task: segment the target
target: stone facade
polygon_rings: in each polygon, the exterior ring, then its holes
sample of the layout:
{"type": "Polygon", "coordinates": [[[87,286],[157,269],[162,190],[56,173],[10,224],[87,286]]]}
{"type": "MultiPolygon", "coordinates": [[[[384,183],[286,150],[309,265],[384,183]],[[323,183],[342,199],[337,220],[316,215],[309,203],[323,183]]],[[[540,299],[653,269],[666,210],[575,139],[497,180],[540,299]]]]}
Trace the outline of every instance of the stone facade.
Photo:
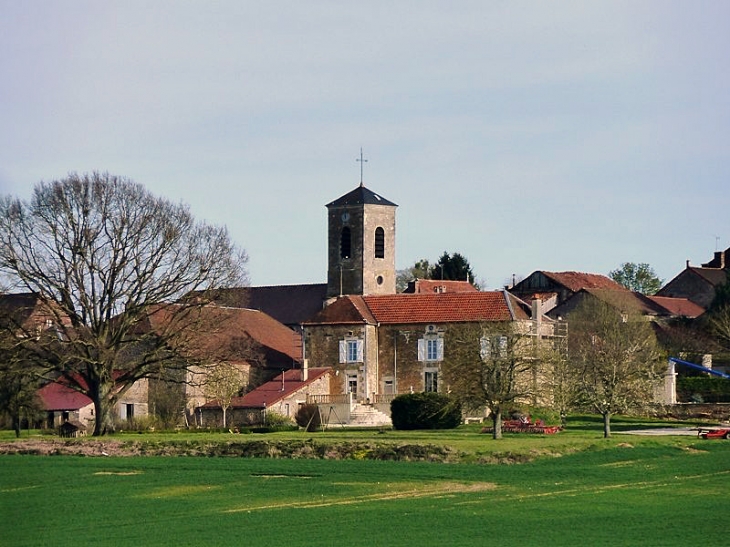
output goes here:
{"type": "Polygon", "coordinates": [[[309,362],[316,363],[316,367],[326,367],[334,370],[329,382],[330,394],[337,395],[352,393],[355,401],[367,401],[373,393],[378,393],[378,372],[375,366],[368,367],[367,363],[376,363],[378,359],[378,347],[375,327],[371,325],[328,325],[322,327],[305,330],[305,340],[309,362]],[[361,345],[362,358],[356,358],[350,361],[341,359],[341,344],[348,342],[361,345]]]}
{"type": "Polygon", "coordinates": [[[398,324],[400,325],[383,325],[378,331],[378,359],[380,371],[379,392],[384,395],[426,391],[433,388],[433,384],[426,385],[426,372],[436,373],[436,390],[439,389],[438,377],[440,370],[440,361],[419,361],[419,340],[423,340],[428,337],[443,340],[448,325],[441,324],[419,325],[398,324]]]}
{"type": "Polygon", "coordinates": [[[300,406],[306,403],[308,396],[325,395],[330,394],[330,388],[331,374],[325,374],[309,383],[301,389],[296,391],[268,406],[266,412],[274,412],[282,416],[293,419],[300,406]]]}
{"type": "Polygon", "coordinates": [[[727,282],[727,272],[722,269],[708,268],[688,267],[680,273],[657,292],[657,296],[679,298],[686,298],[705,309],[709,308],[716,295],[716,287],[721,285],[727,282]]]}
{"type": "Polygon", "coordinates": [[[127,420],[149,416],[148,405],[148,379],[142,379],[135,382],[119,400],[117,406],[117,414],[120,419],[127,420]]]}
{"type": "Polygon", "coordinates": [[[396,205],[361,186],[328,205],[328,272],[327,297],[333,297],[345,294],[395,294],[395,213],[396,205]]]}

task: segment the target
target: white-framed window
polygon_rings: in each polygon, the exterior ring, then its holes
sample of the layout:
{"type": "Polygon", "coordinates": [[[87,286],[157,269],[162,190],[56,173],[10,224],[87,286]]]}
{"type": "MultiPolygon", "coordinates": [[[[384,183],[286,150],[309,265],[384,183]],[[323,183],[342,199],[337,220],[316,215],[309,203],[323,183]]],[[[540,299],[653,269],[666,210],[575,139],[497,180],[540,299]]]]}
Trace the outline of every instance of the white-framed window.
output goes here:
{"type": "Polygon", "coordinates": [[[418,360],[422,362],[438,362],[443,360],[444,352],[444,347],[443,338],[431,337],[418,339],[418,360]]]}
{"type": "Polygon", "coordinates": [[[488,359],[495,355],[502,358],[507,357],[508,342],[508,338],[502,335],[493,337],[483,336],[480,340],[480,355],[483,361],[484,360],[488,359]]]}
{"type": "Polygon", "coordinates": [[[339,363],[359,363],[363,362],[363,341],[359,339],[347,339],[339,341],[339,363]]]}
{"type": "Polygon", "coordinates": [[[424,373],[424,391],[429,392],[438,392],[438,371],[435,369],[427,369],[424,373]]]}

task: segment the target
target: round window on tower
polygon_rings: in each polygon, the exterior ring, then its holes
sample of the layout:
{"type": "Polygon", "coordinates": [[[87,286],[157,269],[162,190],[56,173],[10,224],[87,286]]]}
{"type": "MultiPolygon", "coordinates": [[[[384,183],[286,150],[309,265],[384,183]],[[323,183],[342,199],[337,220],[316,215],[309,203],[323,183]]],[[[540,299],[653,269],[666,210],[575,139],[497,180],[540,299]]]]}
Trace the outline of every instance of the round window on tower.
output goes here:
{"type": "Polygon", "coordinates": [[[384,280],[382,276],[378,276],[376,279],[376,281],[378,285],[382,285],[382,284],[384,280]]]}

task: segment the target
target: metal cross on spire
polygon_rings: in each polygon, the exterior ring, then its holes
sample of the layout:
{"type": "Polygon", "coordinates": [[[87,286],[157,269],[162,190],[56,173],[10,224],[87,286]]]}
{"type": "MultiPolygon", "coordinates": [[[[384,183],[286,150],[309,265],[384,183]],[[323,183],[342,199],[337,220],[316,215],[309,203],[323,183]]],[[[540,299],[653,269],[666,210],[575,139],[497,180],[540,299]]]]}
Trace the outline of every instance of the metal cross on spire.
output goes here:
{"type": "Polygon", "coordinates": [[[363,164],[369,160],[363,158],[363,151],[361,146],[360,151],[360,157],[355,159],[357,160],[355,161],[360,162],[360,171],[361,173],[360,186],[363,186],[363,164]]]}

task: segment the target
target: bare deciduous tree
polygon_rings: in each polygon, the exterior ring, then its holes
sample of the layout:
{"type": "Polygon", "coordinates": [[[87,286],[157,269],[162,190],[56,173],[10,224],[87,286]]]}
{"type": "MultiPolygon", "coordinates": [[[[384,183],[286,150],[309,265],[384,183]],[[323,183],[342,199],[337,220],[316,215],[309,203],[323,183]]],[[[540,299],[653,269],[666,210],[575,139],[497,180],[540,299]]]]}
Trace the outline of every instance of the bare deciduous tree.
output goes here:
{"type": "Polygon", "coordinates": [[[242,389],[246,381],[245,375],[241,368],[231,363],[226,362],[222,362],[208,366],[205,375],[204,386],[205,392],[208,398],[216,401],[222,410],[222,426],[227,428],[227,411],[231,405],[233,397],[237,395],[242,389]]]}
{"type": "Polygon", "coordinates": [[[663,366],[655,335],[650,323],[641,315],[624,313],[597,299],[587,299],[569,315],[570,328],[569,345],[571,367],[578,384],[580,400],[603,416],[604,438],[611,436],[610,421],[613,414],[648,405],[654,400],[655,387],[662,376],[663,366]]]}
{"type": "Polygon", "coordinates": [[[550,340],[546,340],[535,348],[536,362],[536,370],[540,376],[535,393],[535,403],[541,403],[558,412],[562,424],[565,425],[568,412],[572,409],[576,399],[577,381],[573,374],[567,356],[567,351],[561,338],[557,338],[550,340]]]}
{"type": "Polygon", "coordinates": [[[465,324],[450,327],[446,334],[445,346],[448,348],[442,366],[446,380],[452,394],[460,400],[466,409],[476,409],[485,407],[489,409],[493,425],[493,439],[502,438],[502,415],[507,405],[519,400],[528,398],[534,391],[534,373],[535,362],[530,351],[530,341],[516,331],[513,324],[465,324]]]}
{"type": "Polygon", "coordinates": [[[726,304],[712,311],[709,317],[709,323],[711,332],[716,336],[721,345],[725,348],[730,348],[730,304],[726,304]]]}
{"type": "Polygon", "coordinates": [[[203,299],[191,299],[174,306],[165,306],[190,292],[225,286],[239,286],[245,283],[245,253],[234,246],[226,229],[195,221],[187,206],[153,196],[140,185],[129,180],[107,174],[95,173],[88,175],[71,174],[65,179],[37,184],[29,201],[8,197],[0,199],[0,274],[13,283],[13,288],[38,294],[54,315],[53,327],[43,336],[26,336],[25,349],[33,351],[43,361],[43,376],[50,380],[61,377],[67,384],[92,398],[95,409],[94,435],[102,434],[110,420],[110,414],[117,401],[136,381],[158,373],[175,362],[188,367],[189,361],[173,359],[170,348],[194,326],[203,299]],[[150,316],[164,309],[167,318],[154,332],[146,326],[150,316]]]}

